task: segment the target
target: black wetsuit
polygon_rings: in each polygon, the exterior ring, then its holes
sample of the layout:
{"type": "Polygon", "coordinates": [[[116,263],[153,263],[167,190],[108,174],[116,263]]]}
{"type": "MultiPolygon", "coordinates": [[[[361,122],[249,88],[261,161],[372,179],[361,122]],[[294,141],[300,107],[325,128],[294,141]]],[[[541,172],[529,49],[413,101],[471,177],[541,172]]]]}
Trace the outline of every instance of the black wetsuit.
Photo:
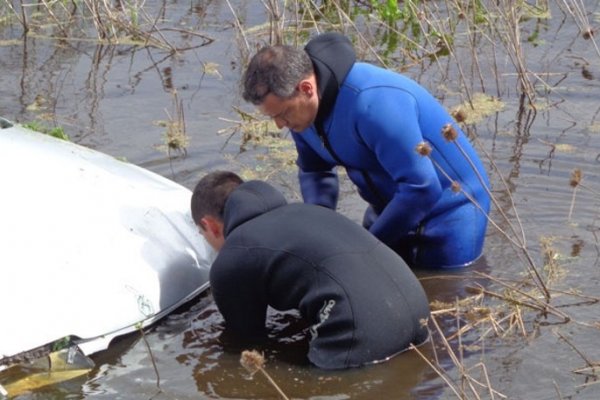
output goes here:
{"type": "Polygon", "coordinates": [[[427,339],[427,329],[421,324],[429,315],[429,306],[424,290],[412,272],[399,256],[358,224],[327,208],[301,203],[287,204],[283,195],[267,183],[249,180],[231,193],[224,210],[225,242],[211,269],[210,282],[216,303],[225,320],[226,329],[247,340],[257,340],[266,337],[265,319],[268,305],[279,311],[297,309],[312,327],[308,357],[311,362],[320,368],[335,369],[359,366],[367,363],[384,360],[406,349],[410,343],[419,344],[427,339]]]}

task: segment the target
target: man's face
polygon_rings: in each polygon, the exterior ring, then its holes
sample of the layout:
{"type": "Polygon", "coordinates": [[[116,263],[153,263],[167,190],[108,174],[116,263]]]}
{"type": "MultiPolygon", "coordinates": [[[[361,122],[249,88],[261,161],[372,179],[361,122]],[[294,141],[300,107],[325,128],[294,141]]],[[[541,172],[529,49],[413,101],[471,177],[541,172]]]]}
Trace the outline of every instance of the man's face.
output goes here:
{"type": "Polygon", "coordinates": [[[222,222],[219,221],[214,218],[210,217],[203,217],[197,224],[200,234],[202,234],[205,239],[216,251],[220,250],[224,243],[223,226],[222,222]]]}
{"type": "Polygon", "coordinates": [[[307,79],[298,84],[295,95],[291,98],[283,99],[271,93],[268,94],[261,105],[259,105],[259,110],[265,115],[273,119],[279,129],[286,127],[296,132],[300,132],[306,129],[312,125],[316,117],[318,109],[318,97],[316,87],[314,80],[307,79]]]}

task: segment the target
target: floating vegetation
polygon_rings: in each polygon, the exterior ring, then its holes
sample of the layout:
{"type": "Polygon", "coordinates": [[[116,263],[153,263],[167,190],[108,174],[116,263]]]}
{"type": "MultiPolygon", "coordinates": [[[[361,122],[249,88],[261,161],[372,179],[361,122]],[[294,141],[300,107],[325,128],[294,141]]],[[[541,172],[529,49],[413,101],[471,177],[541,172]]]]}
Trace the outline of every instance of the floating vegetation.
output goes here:
{"type": "Polygon", "coordinates": [[[219,65],[215,63],[207,62],[209,63],[203,63],[202,66],[203,73],[208,75],[217,77],[222,80],[222,76],[219,70],[219,65]]]}
{"type": "Polygon", "coordinates": [[[62,127],[49,127],[40,122],[34,121],[27,123],[22,125],[27,128],[38,132],[43,133],[56,138],[68,141],[70,141],[69,135],[67,135],[62,127]]]}
{"type": "Polygon", "coordinates": [[[230,127],[219,131],[219,135],[228,134],[228,138],[226,139],[226,143],[235,135],[239,133],[241,135],[240,152],[245,152],[250,147],[256,147],[261,145],[271,138],[279,139],[283,138],[283,131],[278,129],[273,121],[262,117],[256,113],[252,114],[244,111],[238,108],[234,108],[241,120],[235,120],[221,119],[233,125],[230,127]]]}
{"type": "MultiPolygon", "coordinates": [[[[219,132],[219,134],[228,134],[230,138],[237,134],[241,135],[240,153],[245,152],[251,148],[259,150],[254,155],[254,159],[258,162],[253,162],[251,166],[242,164],[240,170],[240,175],[247,180],[251,179],[270,180],[276,176],[282,179],[282,183],[287,182],[286,177],[295,176],[297,168],[295,163],[297,155],[293,141],[288,137],[284,136],[283,131],[279,130],[273,121],[261,117],[257,114],[251,114],[237,109],[240,121],[225,120],[233,125],[219,132]]],[[[230,162],[236,162],[235,157],[228,156],[230,162]]]]}
{"type": "Polygon", "coordinates": [[[591,133],[600,133],[600,123],[594,123],[589,126],[588,129],[591,133]]]}
{"type": "Polygon", "coordinates": [[[172,112],[166,111],[169,120],[157,121],[154,123],[157,125],[166,128],[164,135],[163,133],[164,144],[158,147],[168,154],[169,158],[173,157],[173,152],[180,156],[185,157],[187,154],[187,148],[189,144],[189,138],[186,131],[185,118],[183,110],[183,102],[179,98],[176,90],[173,90],[172,95],[172,112]]]}
{"type": "Polygon", "coordinates": [[[463,122],[467,124],[478,124],[488,117],[503,110],[505,106],[502,101],[495,97],[480,93],[473,94],[473,96],[471,101],[460,105],[452,109],[451,112],[452,116],[459,122],[463,122]]]}

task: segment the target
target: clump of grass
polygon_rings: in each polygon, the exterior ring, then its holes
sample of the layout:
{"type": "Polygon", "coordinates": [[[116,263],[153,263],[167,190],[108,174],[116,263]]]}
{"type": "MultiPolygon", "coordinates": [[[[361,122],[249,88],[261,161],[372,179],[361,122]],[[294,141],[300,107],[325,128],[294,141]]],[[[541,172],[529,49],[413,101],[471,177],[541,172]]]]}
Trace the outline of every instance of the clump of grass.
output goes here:
{"type": "Polygon", "coordinates": [[[233,108],[239,116],[240,120],[233,120],[221,118],[222,120],[232,124],[230,127],[223,129],[217,133],[221,135],[225,134],[229,135],[225,142],[224,147],[230,141],[233,136],[240,134],[241,138],[239,150],[243,152],[247,151],[249,147],[255,148],[264,144],[274,139],[282,139],[282,131],[277,128],[273,121],[260,117],[259,114],[246,112],[238,108],[233,108]]]}
{"type": "MultiPolygon", "coordinates": [[[[290,177],[295,174],[297,168],[295,161],[297,156],[294,144],[291,139],[284,137],[283,132],[270,120],[263,118],[256,114],[252,114],[236,109],[240,117],[238,121],[225,120],[233,125],[218,132],[221,134],[229,134],[227,141],[236,134],[241,136],[239,151],[243,153],[251,149],[260,149],[254,155],[256,162],[251,167],[241,162],[240,175],[246,180],[251,179],[271,180],[275,177],[280,178],[283,185],[291,189],[290,177]]],[[[232,163],[240,163],[236,158],[226,156],[232,163]]]]}
{"type": "Polygon", "coordinates": [[[158,121],[156,124],[167,129],[163,135],[164,143],[160,148],[166,151],[170,159],[173,157],[173,153],[183,157],[187,157],[187,148],[189,144],[189,137],[186,130],[185,117],[183,109],[183,101],[179,99],[176,89],[172,93],[172,112],[166,111],[168,119],[164,121],[158,121]]]}
{"type": "Polygon", "coordinates": [[[540,243],[542,251],[543,261],[543,269],[545,273],[546,280],[549,285],[560,280],[566,276],[567,272],[560,262],[563,258],[561,254],[557,250],[554,245],[556,238],[548,236],[542,236],[540,239],[540,243]]]}
{"type": "Polygon", "coordinates": [[[67,134],[62,127],[49,127],[37,121],[33,121],[23,124],[24,128],[25,127],[32,130],[43,133],[56,138],[68,141],[70,141],[70,137],[67,134]]]}

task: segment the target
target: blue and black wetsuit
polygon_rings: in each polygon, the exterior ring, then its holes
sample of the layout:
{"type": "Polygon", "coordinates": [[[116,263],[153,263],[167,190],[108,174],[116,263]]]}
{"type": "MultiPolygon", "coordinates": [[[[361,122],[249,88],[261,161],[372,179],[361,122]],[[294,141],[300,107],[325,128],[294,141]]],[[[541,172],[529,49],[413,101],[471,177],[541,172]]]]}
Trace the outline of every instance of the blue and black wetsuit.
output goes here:
{"type": "Polygon", "coordinates": [[[226,330],[245,340],[256,341],[266,337],[265,320],[268,306],[280,311],[296,309],[311,327],[308,359],[317,366],[326,369],[354,367],[386,359],[406,349],[410,343],[419,344],[427,339],[428,333],[423,323],[429,316],[429,305],[423,288],[413,273],[399,256],[358,224],[331,210],[318,206],[300,203],[287,204],[282,194],[264,182],[250,181],[241,185],[230,194],[224,209],[225,242],[211,268],[210,283],[215,301],[225,320],[226,330]]]}
{"type": "Polygon", "coordinates": [[[319,109],[315,123],[303,132],[292,132],[297,148],[300,184],[304,201],[335,209],[338,195],[338,183],[335,166],[343,165],[364,200],[370,205],[365,215],[364,225],[377,237],[398,252],[411,267],[454,267],[468,265],[482,254],[490,201],[486,188],[489,184],[485,170],[477,154],[462,131],[442,105],[423,87],[403,75],[365,63],[357,62],[349,39],[339,34],[328,33],[316,37],[304,48],[313,61],[320,95],[319,109]],[[459,135],[454,142],[447,141],[440,131],[449,123],[459,135]],[[432,148],[429,156],[420,155],[415,148],[425,142],[432,148]],[[470,199],[457,188],[469,194],[470,199]]]}

